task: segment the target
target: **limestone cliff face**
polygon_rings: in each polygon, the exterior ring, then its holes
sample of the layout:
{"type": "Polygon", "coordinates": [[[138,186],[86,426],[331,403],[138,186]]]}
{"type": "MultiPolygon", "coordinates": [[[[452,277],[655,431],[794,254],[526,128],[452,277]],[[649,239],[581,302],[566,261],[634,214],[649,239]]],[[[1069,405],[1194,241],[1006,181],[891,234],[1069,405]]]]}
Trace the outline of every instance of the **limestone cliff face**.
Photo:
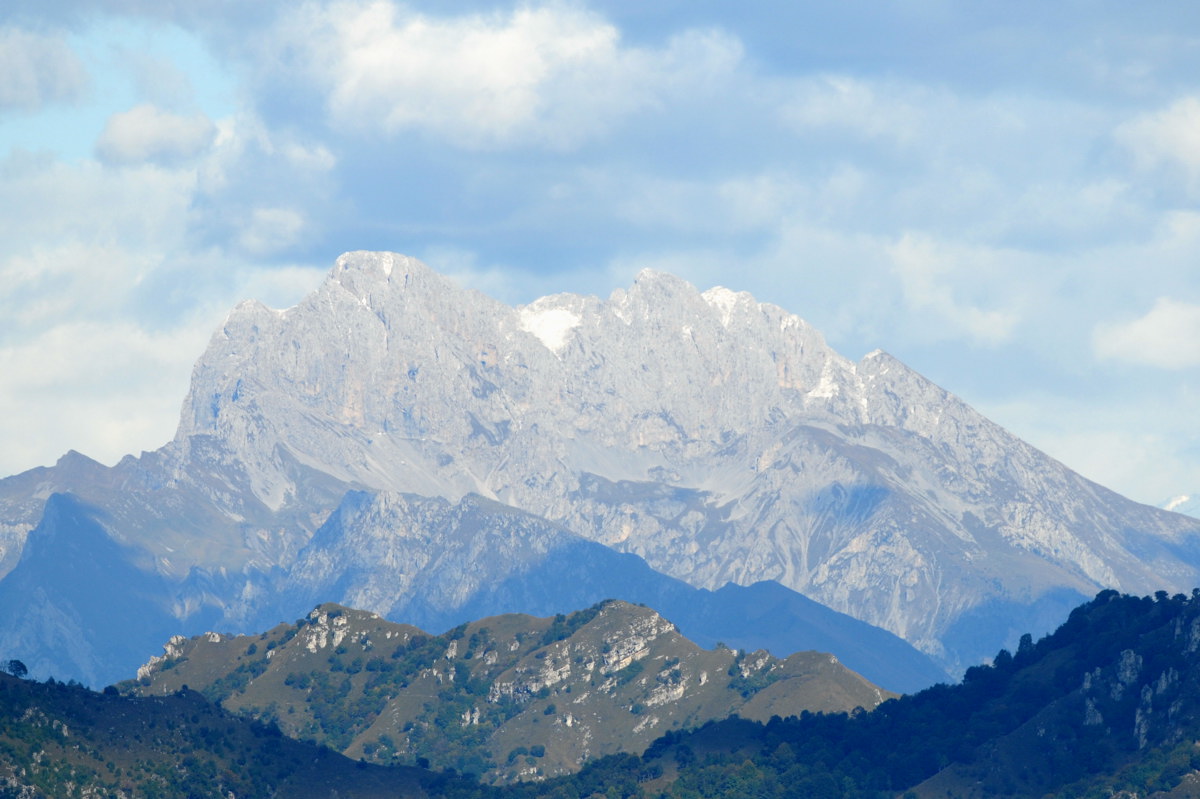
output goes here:
{"type": "Polygon", "coordinates": [[[647,271],[607,300],[559,294],[516,309],[461,289],[410,258],[383,252],[343,255],[324,285],[298,306],[279,313],[251,303],[235,309],[198,364],[175,445],[182,449],[198,436],[213,437],[244,463],[253,492],[269,508],[300,501],[293,469],[297,462],[349,484],[456,499],[471,491],[559,523],[578,535],[642,556],[654,567],[703,588],[772,579],[889,630],[952,662],[944,637],[963,615],[998,602],[1030,605],[1058,589],[1064,606],[1105,586],[1136,592],[1189,589],[1197,579],[1197,522],[1129,502],[1084,479],[1001,429],[882,351],[853,362],[834,352],[802,318],[721,287],[701,293],[676,277],[647,271]]]}

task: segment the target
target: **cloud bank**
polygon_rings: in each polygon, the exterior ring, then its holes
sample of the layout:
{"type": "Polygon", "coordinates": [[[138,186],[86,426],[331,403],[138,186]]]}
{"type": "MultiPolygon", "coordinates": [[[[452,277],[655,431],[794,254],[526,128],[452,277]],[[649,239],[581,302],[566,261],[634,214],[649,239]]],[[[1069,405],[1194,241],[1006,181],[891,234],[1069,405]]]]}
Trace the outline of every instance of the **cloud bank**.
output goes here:
{"type": "Polygon", "coordinates": [[[34,111],[49,103],[72,101],[79,98],[88,87],[87,74],[82,63],[61,36],[41,34],[12,26],[0,27],[0,113],[13,110],[34,111]]]}

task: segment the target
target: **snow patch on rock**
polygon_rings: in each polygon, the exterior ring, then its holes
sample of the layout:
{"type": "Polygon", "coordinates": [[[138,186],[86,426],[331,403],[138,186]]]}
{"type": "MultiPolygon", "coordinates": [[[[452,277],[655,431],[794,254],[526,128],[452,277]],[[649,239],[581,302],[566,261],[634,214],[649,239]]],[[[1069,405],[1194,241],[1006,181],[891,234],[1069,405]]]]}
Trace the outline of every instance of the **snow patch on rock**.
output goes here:
{"type": "Polygon", "coordinates": [[[538,338],[549,349],[558,355],[566,345],[572,331],[580,325],[582,320],[579,314],[563,308],[543,307],[535,303],[521,308],[519,314],[520,328],[538,338]]]}
{"type": "Polygon", "coordinates": [[[721,286],[717,286],[702,293],[701,296],[708,305],[718,312],[722,325],[727,328],[730,326],[734,309],[741,300],[750,299],[750,294],[743,292],[736,292],[721,286]]]}

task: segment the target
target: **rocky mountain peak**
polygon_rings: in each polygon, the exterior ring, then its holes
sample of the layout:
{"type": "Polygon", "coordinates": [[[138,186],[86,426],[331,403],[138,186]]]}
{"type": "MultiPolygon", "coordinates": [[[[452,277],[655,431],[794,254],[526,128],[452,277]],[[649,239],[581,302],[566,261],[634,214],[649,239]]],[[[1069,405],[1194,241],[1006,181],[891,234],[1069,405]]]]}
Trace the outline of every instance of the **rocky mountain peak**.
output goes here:
{"type": "Polygon", "coordinates": [[[366,309],[385,316],[401,309],[461,305],[464,300],[459,295],[470,294],[451,280],[434,271],[417,259],[396,253],[358,251],[340,255],[326,280],[326,288],[330,290],[340,288],[366,309]]]}
{"type": "MultiPolygon", "coordinates": [[[[681,279],[648,271],[606,300],[559,293],[516,309],[455,285],[413,259],[394,254],[358,252],[341,257],[323,285],[287,312],[248,302],[235,309],[197,363],[174,442],[99,476],[80,467],[81,497],[104,500],[122,537],[162,574],[181,580],[198,569],[196,592],[177,602],[180,617],[213,606],[230,618],[248,619],[270,594],[257,575],[283,573],[293,592],[326,590],[378,610],[455,613],[482,597],[507,601],[528,588],[517,579],[530,562],[582,552],[579,541],[640,558],[653,569],[707,591],[772,580],[903,638],[958,671],[1024,632],[1043,632],[1082,597],[1109,586],[1132,592],[1187,591],[1200,580],[1200,522],[1132,503],[1090,482],[996,426],[965,403],[882,351],[849,362],[797,315],[724,287],[701,292],[681,279]],[[350,490],[363,497],[333,513],[350,490]]],[[[8,482],[0,545],[23,538],[36,522],[35,493],[71,489],[67,465],[8,482]]],[[[564,587],[549,580],[538,588],[561,598],[564,587]]]]}
{"type": "Polygon", "coordinates": [[[286,314],[243,305],[198,364],[177,441],[199,433],[215,436],[242,466],[256,496],[271,509],[300,502],[295,463],[359,487],[459,500],[471,492],[550,520],[578,535],[638,554],[656,567],[704,588],[771,578],[894,631],[936,654],[951,618],[1007,592],[986,586],[1010,583],[1031,602],[1054,587],[1069,589],[1062,606],[1100,587],[1152,588],[1168,574],[1191,582],[1197,567],[1177,565],[1168,548],[1124,539],[1181,530],[1181,521],[1119,502],[985,419],[964,403],[882,350],[853,363],[829,348],[819,333],[794,314],[722,287],[702,293],[680,278],[648,270],[606,300],[560,293],[515,309],[455,285],[413,259],[389,253],[350,253],[340,258],[325,285],[286,314]],[[947,578],[967,592],[947,604],[947,578]],[[1151,564],[1132,556],[1130,548],[1161,558],[1151,564]]]}
{"type": "Polygon", "coordinates": [[[733,291],[724,287],[716,286],[702,293],[702,299],[718,312],[722,325],[728,328],[736,311],[758,310],[760,306],[748,292],[741,292],[733,291]]]}

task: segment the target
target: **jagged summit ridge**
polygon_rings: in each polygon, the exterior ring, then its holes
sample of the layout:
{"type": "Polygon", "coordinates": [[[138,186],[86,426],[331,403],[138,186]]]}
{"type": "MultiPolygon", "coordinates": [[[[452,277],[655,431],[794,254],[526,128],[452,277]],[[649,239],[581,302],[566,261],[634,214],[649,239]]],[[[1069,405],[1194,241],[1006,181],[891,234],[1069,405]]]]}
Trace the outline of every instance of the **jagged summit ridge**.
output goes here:
{"type": "MultiPolygon", "coordinates": [[[[245,304],[232,314],[196,368],[176,441],[203,433],[229,440],[238,452],[284,443],[295,456],[352,481],[400,490],[421,489],[404,467],[445,442],[551,432],[570,439],[599,437],[604,447],[650,447],[661,461],[720,446],[722,435],[739,434],[769,418],[773,408],[804,405],[801,391],[853,376],[853,365],[837,357],[807,325],[780,310],[751,303],[756,320],[742,299],[735,303],[761,336],[774,327],[799,334],[785,351],[737,354],[741,342],[729,332],[731,305],[712,306],[684,281],[645,271],[628,291],[618,290],[608,302],[562,294],[515,309],[458,288],[411,258],[372,253],[344,255],[320,290],[284,314],[245,304]],[[319,454],[329,451],[328,440],[311,445],[294,435],[266,436],[259,426],[266,412],[287,419],[292,433],[318,415],[334,437],[353,436],[372,446],[372,456],[351,463],[319,454]],[[611,358],[597,342],[631,339],[640,351],[611,358]],[[629,421],[612,430],[614,415],[629,421]],[[669,360],[680,363],[674,371],[661,368],[669,360]],[[452,413],[437,407],[448,399],[452,413]]],[[[454,497],[470,491],[498,497],[504,494],[493,475],[446,475],[431,492],[454,497]]],[[[278,470],[270,453],[250,461],[263,473],[278,470]]]]}
{"type": "Polygon", "coordinates": [[[679,278],[647,270],[606,300],[560,293],[516,309],[458,286],[411,258],[388,253],[351,253],[341,257],[322,287],[286,313],[241,305],[215,337],[197,366],[174,446],[183,450],[200,437],[214,439],[243,465],[254,495],[274,510],[302,503],[296,464],[357,487],[459,499],[471,492],[551,520],[584,537],[642,556],[655,567],[704,588],[771,578],[894,632],[954,663],[953,626],[966,615],[1001,602],[1030,607],[1045,599],[1063,610],[1099,588],[1188,590],[1196,579],[1195,524],[1130,503],[1096,486],[1014,437],[886,353],[875,351],[856,363],[838,354],[801,318],[742,293],[719,288],[702,293],[679,278]]]}

